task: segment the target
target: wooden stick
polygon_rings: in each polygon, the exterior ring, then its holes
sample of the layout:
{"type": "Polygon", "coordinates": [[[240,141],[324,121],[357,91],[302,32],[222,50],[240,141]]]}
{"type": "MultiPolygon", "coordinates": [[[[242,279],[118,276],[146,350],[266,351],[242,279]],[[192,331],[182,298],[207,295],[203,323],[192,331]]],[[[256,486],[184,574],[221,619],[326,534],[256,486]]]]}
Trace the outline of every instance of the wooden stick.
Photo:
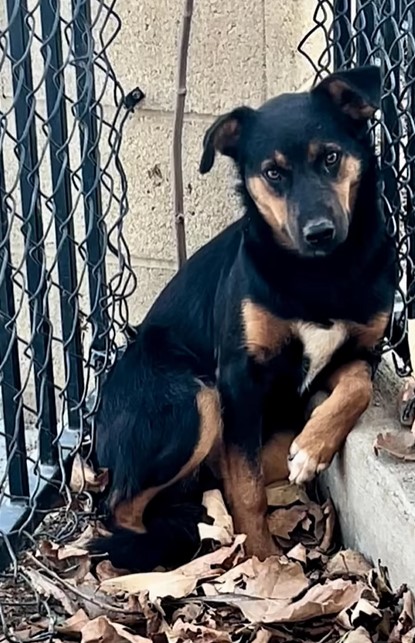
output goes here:
{"type": "Polygon", "coordinates": [[[191,22],[194,4],[193,0],[184,0],[184,9],[182,19],[181,32],[179,44],[179,50],[177,74],[176,100],[174,113],[173,136],[172,163],[173,169],[173,198],[178,260],[179,267],[182,266],[186,259],[186,244],[184,214],[183,176],[182,157],[182,138],[185,101],[187,90],[186,82],[188,53],[190,34],[191,22]]]}
{"type": "Polygon", "coordinates": [[[27,551],[26,555],[32,562],[34,564],[45,572],[45,574],[55,581],[56,585],[61,585],[69,592],[80,598],[82,601],[91,603],[98,607],[102,608],[107,613],[111,611],[119,613],[132,615],[137,614],[137,616],[143,616],[138,612],[133,612],[127,609],[116,606],[109,602],[102,601],[97,597],[93,595],[90,596],[82,592],[77,586],[73,585],[64,579],[60,577],[57,573],[50,569],[31,553],[27,551]]]}

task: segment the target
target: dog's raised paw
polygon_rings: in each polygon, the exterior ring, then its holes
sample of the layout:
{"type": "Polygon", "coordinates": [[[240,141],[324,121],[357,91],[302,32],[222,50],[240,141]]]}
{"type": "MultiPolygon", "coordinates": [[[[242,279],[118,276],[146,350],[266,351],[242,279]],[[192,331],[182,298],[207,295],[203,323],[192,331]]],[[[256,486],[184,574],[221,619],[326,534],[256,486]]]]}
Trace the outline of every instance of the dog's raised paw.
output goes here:
{"type": "Polygon", "coordinates": [[[290,454],[288,464],[290,474],[289,477],[290,482],[297,484],[303,484],[312,480],[317,474],[326,469],[329,465],[329,463],[319,462],[315,457],[308,453],[306,449],[299,447],[294,440],[290,450],[290,454]]]}

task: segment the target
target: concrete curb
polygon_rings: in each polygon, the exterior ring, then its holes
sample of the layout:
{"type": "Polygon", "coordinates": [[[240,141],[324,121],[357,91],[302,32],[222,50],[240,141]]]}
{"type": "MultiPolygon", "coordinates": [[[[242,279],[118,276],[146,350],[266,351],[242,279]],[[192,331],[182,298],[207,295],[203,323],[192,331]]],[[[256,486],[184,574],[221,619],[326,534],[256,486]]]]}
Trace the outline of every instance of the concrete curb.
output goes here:
{"type": "Polygon", "coordinates": [[[379,559],[388,567],[394,588],[405,582],[415,591],[415,463],[398,462],[383,453],[376,457],[373,450],[373,444],[378,433],[404,431],[399,423],[396,406],[396,397],[401,384],[389,366],[384,363],[377,376],[374,402],[349,437],[342,452],[333,462],[329,470],[320,477],[323,490],[331,496],[338,513],[343,539],[346,546],[359,550],[375,563],[379,559]]]}

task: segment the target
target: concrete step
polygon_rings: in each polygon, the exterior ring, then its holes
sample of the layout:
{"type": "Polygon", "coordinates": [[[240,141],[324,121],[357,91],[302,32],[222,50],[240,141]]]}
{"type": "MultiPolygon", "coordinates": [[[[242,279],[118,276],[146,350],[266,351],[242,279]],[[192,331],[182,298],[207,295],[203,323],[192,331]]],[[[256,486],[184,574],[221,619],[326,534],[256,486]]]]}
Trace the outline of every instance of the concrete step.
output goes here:
{"type": "Polygon", "coordinates": [[[406,431],[398,422],[397,395],[402,383],[395,375],[390,366],[384,362],[377,373],[374,402],[349,436],[341,454],[336,457],[328,471],[321,476],[321,485],[324,491],[330,495],[338,512],[344,545],[359,550],[375,563],[379,559],[389,568],[392,584],[396,587],[405,582],[415,591],[415,463],[398,461],[381,452],[377,458],[372,447],[379,432],[406,431]]]}

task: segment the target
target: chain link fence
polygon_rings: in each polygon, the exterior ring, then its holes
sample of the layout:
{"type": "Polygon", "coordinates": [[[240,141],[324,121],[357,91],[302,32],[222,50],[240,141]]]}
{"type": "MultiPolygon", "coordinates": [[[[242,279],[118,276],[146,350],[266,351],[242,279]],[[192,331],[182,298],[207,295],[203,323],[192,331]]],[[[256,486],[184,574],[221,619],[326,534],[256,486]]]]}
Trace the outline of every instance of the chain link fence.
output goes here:
{"type": "Polygon", "coordinates": [[[415,162],[415,2],[411,0],[316,0],[312,27],[297,48],[307,58],[315,73],[316,81],[334,70],[345,69],[358,65],[373,64],[380,66],[383,74],[382,110],[373,123],[372,130],[378,153],[382,186],[381,195],[384,212],[387,219],[389,232],[395,238],[398,250],[400,273],[400,285],[396,299],[394,323],[384,347],[384,352],[391,352],[398,375],[405,376],[411,373],[410,355],[407,334],[408,320],[415,318],[415,273],[414,269],[415,251],[414,236],[415,162]],[[316,59],[309,54],[309,42],[319,36],[324,43],[320,56],[316,59]]]}
{"type": "MultiPolygon", "coordinates": [[[[136,285],[122,226],[128,210],[126,179],[120,158],[121,137],[127,116],[143,96],[138,87],[125,96],[116,78],[107,53],[121,26],[112,1],[99,0],[36,0],[7,0],[1,5],[0,56],[0,476],[0,567],[13,563],[12,578],[16,581],[17,564],[16,553],[22,540],[29,537],[53,505],[61,507],[62,521],[55,516],[54,527],[57,537],[71,529],[77,518],[66,482],[66,463],[93,425],[93,416],[102,377],[114,357],[116,342],[127,330],[127,301],[136,285]]],[[[29,586],[21,575],[7,601],[7,590],[0,590],[0,617],[5,625],[8,603],[19,603],[29,586]]],[[[30,603],[38,603],[31,584],[30,603]]]]}

